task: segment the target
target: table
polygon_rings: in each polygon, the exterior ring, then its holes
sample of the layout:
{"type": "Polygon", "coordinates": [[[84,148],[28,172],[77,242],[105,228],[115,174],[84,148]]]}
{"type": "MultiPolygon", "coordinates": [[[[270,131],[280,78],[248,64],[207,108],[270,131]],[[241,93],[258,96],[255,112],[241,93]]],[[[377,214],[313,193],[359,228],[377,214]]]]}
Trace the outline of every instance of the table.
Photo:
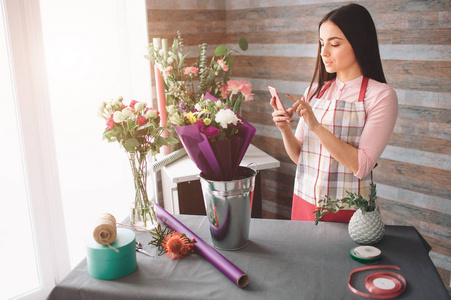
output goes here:
{"type": "MultiPolygon", "coordinates": [[[[137,232],[137,239],[145,245],[145,249],[156,256],[153,258],[137,253],[138,267],[131,275],[115,280],[107,281],[91,278],[87,271],[86,260],[81,262],[73,271],[54,288],[49,299],[170,299],[322,299],[365,299],[352,293],[347,286],[349,275],[352,270],[365,265],[352,260],[349,255],[350,249],[358,245],[350,239],[345,223],[320,222],[316,227],[312,222],[262,219],[251,219],[250,240],[248,247],[238,251],[219,251],[229,260],[249,275],[249,286],[240,289],[204,258],[197,254],[192,254],[180,260],[172,260],[165,256],[157,256],[157,250],[153,245],[147,246],[151,234],[144,232],[137,232]]],[[[427,245],[413,226],[386,226],[386,231],[382,240],[374,246],[382,250],[381,265],[394,264],[401,268],[400,274],[407,280],[407,289],[398,299],[449,299],[449,296],[428,254],[427,245]]],[[[209,223],[206,216],[176,215],[177,219],[189,228],[206,242],[210,242],[209,223]]],[[[359,282],[358,277],[355,286],[364,291],[363,283],[359,282]]]]}
{"type": "MultiPolygon", "coordinates": [[[[169,212],[173,214],[192,214],[205,215],[205,211],[199,178],[200,171],[192,160],[187,155],[180,159],[166,166],[161,169],[161,175],[164,204],[164,208],[169,212]]],[[[252,217],[261,217],[262,206],[261,199],[261,171],[272,168],[276,168],[280,166],[280,162],[255,146],[250,144],[240,165],[247,166],[252,163],[256,165],[257,171],[254,198],[252,212],[252,217]]]]}

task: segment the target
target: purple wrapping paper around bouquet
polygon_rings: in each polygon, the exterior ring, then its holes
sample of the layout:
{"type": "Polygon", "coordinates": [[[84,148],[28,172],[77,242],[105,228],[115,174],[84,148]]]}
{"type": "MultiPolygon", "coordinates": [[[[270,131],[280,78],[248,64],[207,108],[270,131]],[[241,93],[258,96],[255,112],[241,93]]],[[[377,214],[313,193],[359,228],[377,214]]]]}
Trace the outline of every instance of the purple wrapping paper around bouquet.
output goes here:
{"type": "Polygon", "coordinates": [[[196,241],[194,245],[196,250],[227,277],[238,286],[243,289],[249,282],[249,276],[241,270],[223,256],[184,225],[175,218],[163,208],[160,205],[156,204],[156,216],[162,221],[171,229],[180,233],[184,233],[188,239],[194,238],[196,241]]]}
{"type": "MultiPolygon", "coordinates": [[[[205,178],[216,181],[228,181],[233,179],[234,175],[244,156],[250,144],[252,139],[256,132],[256,128],[243,119],[239,116],[237,116],[242,122],[238,133],[229,139],[210,143],[205,135],[200,133],[196,124],[183,126],[174,126],[186,151],[191,159],[204,175],[205,178]]],[[[220,101],[207,92],[204,97],[213,101],[220,101]]]]}

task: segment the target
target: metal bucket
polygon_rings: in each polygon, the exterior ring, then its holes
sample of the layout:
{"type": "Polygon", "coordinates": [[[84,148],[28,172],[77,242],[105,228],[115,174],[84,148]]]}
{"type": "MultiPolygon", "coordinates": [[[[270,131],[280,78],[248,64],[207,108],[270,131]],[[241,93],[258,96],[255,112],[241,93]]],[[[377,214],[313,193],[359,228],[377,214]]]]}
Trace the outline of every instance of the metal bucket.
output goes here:
{"type": "Polygon", "coordinates": [[[203,177],[203,173],[200,174],[200,179],[206,211],[207,217],[210,222],[210,229],[212,240],[212,245],[216,248],[223,250],[236,250],[241,249],[247,246],[249,237],[249,231],[251,216],[251,211],[255,182],[256,170],[246,167],[239,167],[234,178],[230,181],[215,181],[209,180],[203,177]]]}

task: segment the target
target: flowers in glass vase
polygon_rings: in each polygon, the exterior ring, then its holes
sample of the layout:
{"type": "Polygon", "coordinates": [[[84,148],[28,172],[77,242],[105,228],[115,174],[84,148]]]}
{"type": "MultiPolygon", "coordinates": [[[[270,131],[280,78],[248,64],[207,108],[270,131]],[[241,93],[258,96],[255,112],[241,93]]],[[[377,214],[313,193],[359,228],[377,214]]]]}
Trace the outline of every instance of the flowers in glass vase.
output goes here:
{"type": "Polygon", "coordinates": [[[139,227],[150,228],[156,225],[157,220],[154,209],[154,200],[149,198],[147,190],[147,176],[148,172],[147,165],[148,154],[155,155],[161,146],[177,143],[176,139],[170,137],[165,138],[160,135],[165,130],[171,130],[171,126],[160,126],[160,119],[159,114],[155,109],[148,107],[146,103],[133,100],[127,106],[123,102],[123,98],[120,97],[109,102],[103,101],[98,112],[98,116],[106,120],[106,127],[103,134],[103,138],[110,142],[118,142],[127,153],[133,175],[135,191],[135,200],[133,203],[131,214],[131,224],[139,227]]]}
{"type": "MultiPolygon", "coordinates": [[[[223,102],[239,115],[242,102],[253,100],[253,96],[251,84],[245,81],[230,80],[233,62],[232,53],[238,53],[238,50],[230,49],[223,45],[218,46],[214,51],[214,55],[209,62],[207,56],[207,43],[199,44],[199,53],[198,58],[191,66],[187,66],[186,60],[189,54],[183,54],[183,40],[178,32],[177,38],[174,38],[171,50],[167,50],[167,46],[163,45],[160,49],[159,45],[151,43],[148,48],[149,54],[146,58],[155,63],[162,74],[168,104],[172,105],[185,112],[192,111],[199,98],[207,92],[223,102]]],[[[248,47],[246,39],[239,39],[239,46],[242,51],[246,51],[248,47]]],[[[169,116],[172,112],[168,112],[169,116]]]]}

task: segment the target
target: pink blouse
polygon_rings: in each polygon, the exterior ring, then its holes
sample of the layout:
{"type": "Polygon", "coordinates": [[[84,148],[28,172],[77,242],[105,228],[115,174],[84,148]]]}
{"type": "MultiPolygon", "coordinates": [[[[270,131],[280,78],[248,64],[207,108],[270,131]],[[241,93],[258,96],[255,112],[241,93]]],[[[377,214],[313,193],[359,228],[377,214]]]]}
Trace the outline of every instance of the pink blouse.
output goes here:
{"type": "MultiPolygon", "coordinates": [[[[365,109],[367,116],[366,122],[359,143],[358,153],[359,169],[354,175],[360,179],[368,175],[375,166],[383,151],[387,145],[391,134],[394,128],[397,117],[398,107],[398,103],[397,96],[394,90],[386,84],[370,79],[369,80],[367,90],[364,101],[365,109]]],[[[363,76],[357,78],[347,82],[340,82],[337,78],[324,94],[322,99],[333,100],[341,100],[351,102],[358,102],[360,88],[363,76]]],[[[304,121],[301,117],[295,131],[295,135],[302,143],[304,121]]],[[[307,100],[308,87],[304,95],[307,100]]],[[[312,86],[312,92],[315,90],[316,84],[312,86]]]]}

